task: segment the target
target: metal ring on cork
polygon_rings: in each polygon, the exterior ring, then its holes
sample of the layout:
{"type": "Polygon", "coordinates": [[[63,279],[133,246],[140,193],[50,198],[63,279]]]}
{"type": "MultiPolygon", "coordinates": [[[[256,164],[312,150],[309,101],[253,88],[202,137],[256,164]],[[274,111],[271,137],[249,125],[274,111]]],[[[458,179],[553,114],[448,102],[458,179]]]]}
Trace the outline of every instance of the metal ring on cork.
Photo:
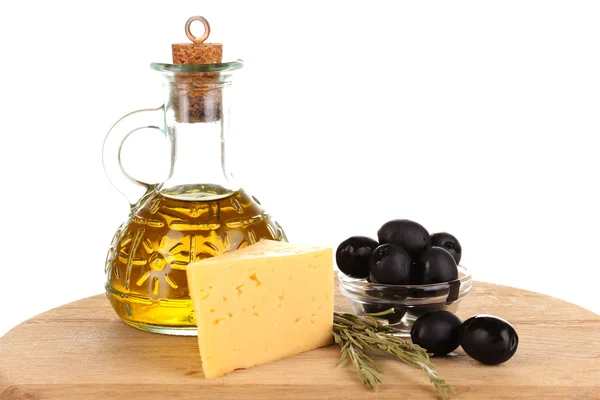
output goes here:
{"type": "Polygon", "coordinates": [[[200,44],[204,42],[208,38],[210,34],[210,26],[208,22],[204,17],[200,16],[193,16],[187,20],[185,27],[185,31],[187,36],[190,40],[196,44],[200,44]],[[200,37],[196,37],[191,33],[190,28],[191,24],[195,21],[199,21],[203,24],[205,29],[204,34],[200,37]]]}

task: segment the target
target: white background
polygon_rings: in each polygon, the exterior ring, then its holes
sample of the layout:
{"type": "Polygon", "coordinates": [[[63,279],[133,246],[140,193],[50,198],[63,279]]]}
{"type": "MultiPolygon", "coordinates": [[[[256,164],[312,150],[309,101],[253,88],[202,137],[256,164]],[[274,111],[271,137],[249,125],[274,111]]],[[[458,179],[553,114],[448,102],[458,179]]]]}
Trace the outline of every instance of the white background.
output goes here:
{"type": "MultiPolygon", "coordinates": [[[[114,122],[129,110],[160,105],[157,82],[148,65],[151,61],[169,62],[171,43],[186,41],[182,26],[190,15],[204,15],[212,24],[211,40],[225,43],[225,60],[241,58],[247,63],[237,82],[238,98],[235,117],[237,179],[282,223],[291,241],[333,246],[354,233],[374,236],[381,223],[394,218],[412,218],[433,232],[444,230],[457,235],[464,249],[463,264],[471,268],[476,279],[529,289],[562,298],[600,313],[597,289],[600,282],[600,197],[598,193],[600,113],[600,2],[587,1],[333,2],[293,2],[63,2],[1,2],[0,11],[1,125],[1,169],[2,257],[0,267],[0,334],[42,311],[103,291],[105,253],[115,230],[128,214],[128,204],[106,179],[100,162],[103,137],[114,122]]],[[[157,132],[142,132],[136,138],[148,144],[137,153],[128,145],[129,164],[143,179],[161,179],[165,159],[157,132]]]]}

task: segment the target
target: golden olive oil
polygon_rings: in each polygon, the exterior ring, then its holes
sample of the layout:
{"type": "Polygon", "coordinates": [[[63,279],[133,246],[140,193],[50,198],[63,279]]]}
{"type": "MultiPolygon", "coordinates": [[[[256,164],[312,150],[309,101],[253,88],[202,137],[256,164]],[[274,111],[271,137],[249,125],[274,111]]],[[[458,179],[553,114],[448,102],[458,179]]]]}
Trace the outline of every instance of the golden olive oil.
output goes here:
{"type": "Polygon", "coordinates": [[[153,191],[148,192],[133,209],[129,219],[117,231],[108,253],[105,272],[107,277],[106,289],[108,298],[119,316],[127,323],[143,330],[184,335],[195,335],[195,321],[186,276],[186,268],[189,263],[218,255],[247,246],[263,238],[273,240],[286,240],[281,227],[265,213],[258,201],[242,190],[223,196],[215,188],[188,188],[184,191],[179,191],[174,197],[153,191]]]}

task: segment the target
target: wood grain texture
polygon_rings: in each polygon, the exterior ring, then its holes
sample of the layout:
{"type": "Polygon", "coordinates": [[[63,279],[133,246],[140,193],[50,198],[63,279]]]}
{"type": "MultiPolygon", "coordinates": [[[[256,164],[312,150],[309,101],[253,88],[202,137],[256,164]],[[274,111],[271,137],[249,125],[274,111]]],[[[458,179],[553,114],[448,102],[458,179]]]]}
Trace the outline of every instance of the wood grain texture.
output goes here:
{"type": "MultiPolygon", "coordinates": [[[[16,327],[0,339],[0,399],[183,399],[187,398],[250,399],[305,399],[328,398],[361,399],[436,399],[436,394],[421,372],[388,358],[378,358],[384,371],[383,383],[377,391],[370,391],[361,385],[350,365],[333,368],[340,354],[336,346],[330,346],[266,365],[232,373],[224,377],[209,381],[203,378],[196,338],[165,336],[138,331],[117,319],[103,294],[62,306],[40,315],[16,327]]],[[[454,386],[460,399],[600,399],[600,316],[564,301],[527,291],[501,286],[476,282],[471,294],[464,300],[458,314],[463,319],[479,313],[495,314],[512,322],[520,336],[519,349],[514,357],[503,365],[491,367],[478,364],[459,349],[456,356],[433,359],[441,375],[454,386]]],[[[336,309],[349,309],[345,299],[337,293],[336,309]]]]}

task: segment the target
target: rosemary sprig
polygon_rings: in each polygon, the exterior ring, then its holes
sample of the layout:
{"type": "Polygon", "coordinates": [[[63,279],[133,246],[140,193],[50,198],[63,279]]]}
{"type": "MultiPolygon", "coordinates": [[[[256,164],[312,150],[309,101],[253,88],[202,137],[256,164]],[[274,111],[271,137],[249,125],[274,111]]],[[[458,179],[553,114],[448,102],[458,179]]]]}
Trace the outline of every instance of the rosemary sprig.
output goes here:
{"type": "Polygon", "coordinates": [[[336,344],[340,347],[341,356],[336,366],[348,359],[353,364],[362,382],[372,389],[376,388],[381,382],[375,372],[383,372],[378,364],[367,354],[368,351],[386,353],[413,367],[422,369],[436,389],[442,399],[447,399],[449,392],[455,394],[454,389],[439,376],[425,349],[393,335],[393,328],[388,326],[387,320],[378,318],[393,313],[393,308],[386,311],[362,316],[346,313],[334,312],[333,338],[336,344]]]}

